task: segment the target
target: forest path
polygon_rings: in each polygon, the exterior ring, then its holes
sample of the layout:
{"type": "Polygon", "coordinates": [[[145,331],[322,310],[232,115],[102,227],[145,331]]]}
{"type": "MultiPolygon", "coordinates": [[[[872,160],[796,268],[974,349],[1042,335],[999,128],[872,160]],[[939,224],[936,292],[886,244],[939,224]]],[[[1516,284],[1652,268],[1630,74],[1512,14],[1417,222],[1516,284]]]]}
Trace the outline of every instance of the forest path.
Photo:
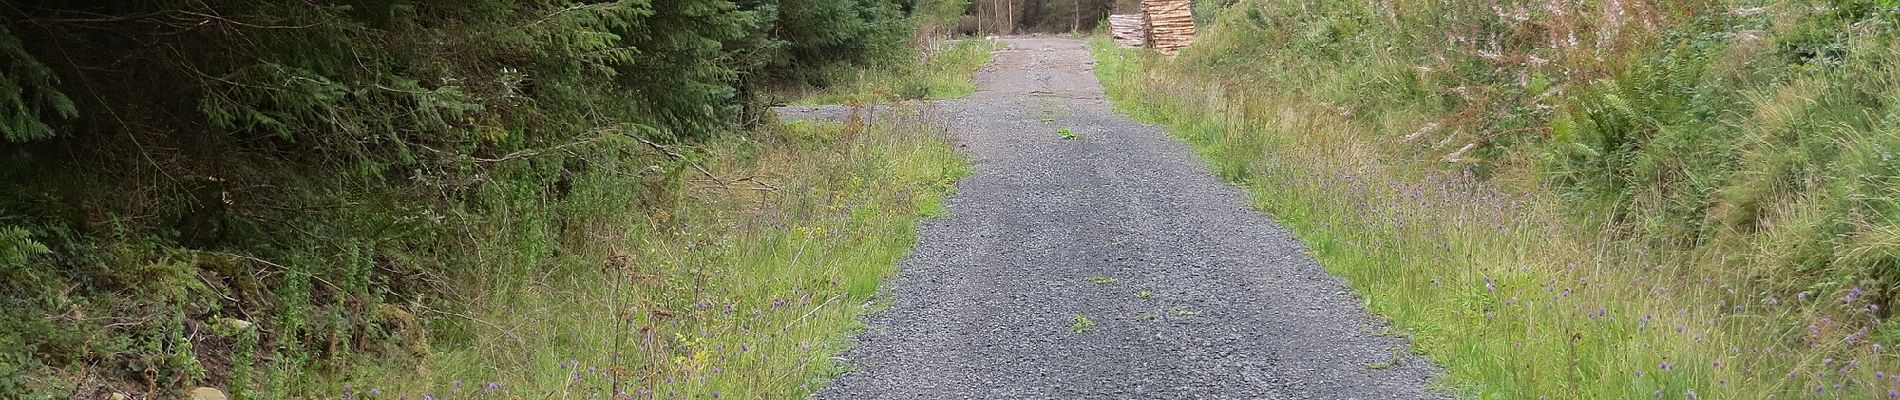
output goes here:
{"type": "MultiPolygon", "coordinates": [[[[1160,127],[1137,123],[1110,110],[1083,39],[1023,36],[1003,39],[1010,46],[975,76],[980,91],[965,98],[936,102],[927,108],[950,129],[976,169],[947,203],[949,215],[921,225],[918,245],[889,284],[894,306],[867,318],[868,328],[842,356],[851,368],[816,395],[822,399],[1073,399],[1092,398],[1410,399],[1447,397],[1425,387],[1438,368],[1411,354],[1404,339],[1376,334],[1384,329],[1341,280],[1325,272],[1287,230],[1249,205],[1249,195],[1211,175],[1189,148],[1160,127]],[[1066,141],[1057,132],[1065,126],[1082,137],[1066,141]]],[[[779,110],[789,118],[839,118],[839,107],[793,107],[779,110]]]]}

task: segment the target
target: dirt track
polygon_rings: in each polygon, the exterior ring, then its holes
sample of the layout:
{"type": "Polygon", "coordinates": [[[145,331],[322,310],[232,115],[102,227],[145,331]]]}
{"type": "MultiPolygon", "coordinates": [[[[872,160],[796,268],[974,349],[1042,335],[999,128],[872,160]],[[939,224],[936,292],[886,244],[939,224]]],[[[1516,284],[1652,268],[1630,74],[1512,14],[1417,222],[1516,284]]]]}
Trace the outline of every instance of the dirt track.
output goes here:
{"type": "MultiPolygon", "coordinates": [[[[1049,398],[1406,399],[1446,397],[1425,387],[1437,368],[1410,353],[1403,339],[1377,335],[1382,329],[1340,280],[1320,268],[1297,240],[1271,218],[1249,208],[1247,194],[1212,177],[1187,147],[1158,127],[1137,123],[1110,111],[1082,40],[1065,38],[1011,38],[992,64],[977,75],[979,93],[931,106],[978,167],[949,202],[950,215],[924,224],[918,245],[890,285],[894,307],[867,319],[869,327],[843,357],[853,367],[818,394],[820,398],[853,399],[1049,398]],[[1083,138],[1064,141],[1056,131],[1069,126],[1083,138]]],[[[789,117],[824,117],[838,113],[836,108],[783,109],[789,117]]]]}

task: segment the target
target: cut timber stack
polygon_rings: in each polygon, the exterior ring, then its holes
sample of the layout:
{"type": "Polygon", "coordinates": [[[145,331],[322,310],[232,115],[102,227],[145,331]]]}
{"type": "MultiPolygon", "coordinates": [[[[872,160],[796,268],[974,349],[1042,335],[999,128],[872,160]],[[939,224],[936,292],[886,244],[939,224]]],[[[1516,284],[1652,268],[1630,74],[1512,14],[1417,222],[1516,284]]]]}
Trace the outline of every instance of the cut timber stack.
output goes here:
{"type": "Polygon", "coordinates": [[[1147,44],[1146,19],[1143,14],[1115,14],[1108,17],[1110,28],[1111,37],[1118,46],[1128,48],[1136,48],[1143,47],[1147,44]]]}
{"type": "Polygon", "coordinates": [[[1192,41],[1195,31],[1190,0],[1143,0],[1142,7],[1148,23],[1147,35],[1148,45],[1169,56],[1177,54],[1180,48],[1187,46],[1192,41]]]}

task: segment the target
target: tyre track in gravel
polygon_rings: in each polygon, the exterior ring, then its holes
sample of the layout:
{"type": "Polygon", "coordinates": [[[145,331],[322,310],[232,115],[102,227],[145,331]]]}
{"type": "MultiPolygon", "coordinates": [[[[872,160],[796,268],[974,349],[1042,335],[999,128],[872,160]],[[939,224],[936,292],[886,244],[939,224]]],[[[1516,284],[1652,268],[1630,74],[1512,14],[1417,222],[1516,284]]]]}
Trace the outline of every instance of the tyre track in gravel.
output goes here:
{"type": "MultiPolygon", "coordinates": [[[[866,318],[868,327],[841,357],[851,368],[816,395],[826,399],[1068,399],[1091,398],[1405,399],[1448,397],[1426,386],[1439,369],[1411,353],[1404,339],[1377,335],[1383,328],[1341,280],[1323,271],[1286,229],[1250,207],[1248,194],[1213,177],[1187,146],[1159,127],[1135,122],[1110,110],[1082,39],[1022,37],[1003,39],[1009,46],[975,77],[980,91],[968,97],[932,103],[931,112],[955,133],[960,149],[977,167],[948,202],[949,215],[920,225],[919,243],[887,287],[895,302],[889,309],[866,318]],[[1085,332],[1073,332],[1077,314],[1089,317],[1096,325],[1085,332]],[[1056,132],[1069,126],[1083,138],[1063,141],[1056,132]],[[1091,276],[1114,277],[1113,284],[1092,283],[1091,276]]],[[[792,107],[779,110],[788,118],[841,118],[838,107],[792,107]]]]}

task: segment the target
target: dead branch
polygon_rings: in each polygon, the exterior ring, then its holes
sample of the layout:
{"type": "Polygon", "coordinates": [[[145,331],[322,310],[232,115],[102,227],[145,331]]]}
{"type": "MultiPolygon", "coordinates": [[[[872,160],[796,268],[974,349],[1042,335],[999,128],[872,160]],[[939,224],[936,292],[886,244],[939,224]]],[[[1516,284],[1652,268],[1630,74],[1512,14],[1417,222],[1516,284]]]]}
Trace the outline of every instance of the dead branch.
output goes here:
{"type": "Polygon", "coordinates": [[[496,158],[490,158],[472,157],[476,162],[494,163],[535,156],[547,152],[554,151],[558,151],[573,147],[591,144],[599,141],[605,138],[605,136],[598,136],[593,138],[545,148],[524,150],[518,151],[496,158]]]}
{"type": "MultiPolygon", "coordinates": [[[[739,181],[722,179],[701,164],[665,146],[628,132],[615,130],[619,133],[642,143],[676,160],[688,163],[692,167],[699,172],[718,187],[728,189],[732,188],[732,183],[753,179],[749,177],[739,181]]],[[[755,188],[746,188],[752,190],[775,191],[777,188],[759,181],[753,180],[752,182],[763,186],[755,188]]]]}

